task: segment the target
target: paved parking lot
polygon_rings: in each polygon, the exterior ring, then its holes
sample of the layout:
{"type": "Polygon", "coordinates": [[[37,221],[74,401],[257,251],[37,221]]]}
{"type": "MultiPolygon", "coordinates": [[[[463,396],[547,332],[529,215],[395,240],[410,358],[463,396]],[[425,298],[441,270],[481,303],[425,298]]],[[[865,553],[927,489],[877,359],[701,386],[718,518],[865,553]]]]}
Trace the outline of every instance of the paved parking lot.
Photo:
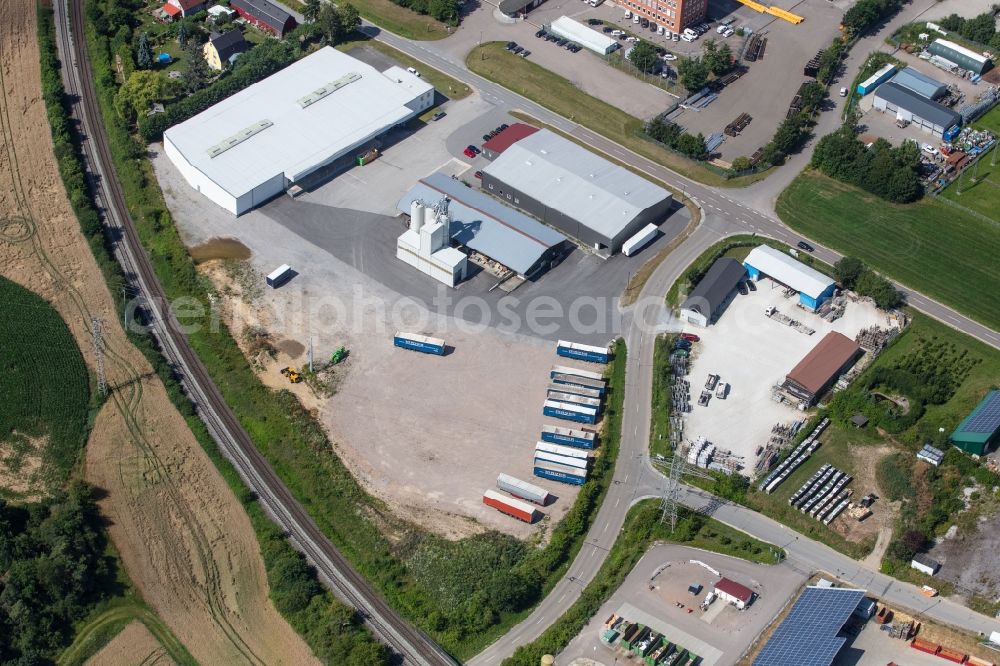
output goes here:
{"type": "MultiPolygon", "coordinates": [[[[752,118],[750,125],[737,137],[727,137],[718,150],[722,160],[729,162],[739,156],[748,156],[770,140],[778,126],[785,118],[788,107],[800,85],[808,79],[803,75],[803,66],[822,48],[826,48],[837,33],[842,11],[827,0],[806,0],[794,5],[793,11],[806,19],[802,24],[795,25],[743,7],[732,14],[738,19],[733,26],[748,25],[768,38],[763,60],[745,64],[749,67],[747,74],[723,90],[716,100],[703,109],[679,110],[670,117],[689,132],[709,135],[720,132],[741,113],[748,113],[752,118]]],[[[729,39],[734,52],[738,52],[739,37],[729,39]]],[[[699,46],[709,36],[718,37],[712,32],[693,44],[699,46]]],[[[791,9],[794,3],[784,3],[791,9]]]]}
{"type": "Polygon", "coordinates": [[[758,565],[739,559],[677,545],[659,545],[652,548],[639,562],[620,587],[560,655],[559,662],[568,664],[576,660],[590,659],[604,665],[629,661],[620,650],[608,647],[599,639],[605,621],[615,612],[647,625],[702,657],[703,666],[727,666],[734,664],[774,619],[806,578],[786,564],[771,566],[758,565]],[[760,596],[746,611],[739,611],[718,599],[705,612],[697,606],[719,578],[703,566],[692,564],[691,559],[703,562],[722,574],[753,589],[760,596]],[[694,582],[704,587],[696,599],[686,589],[694,582]],[[676,602],[684,604],[684,608],[677,607],[676,602]]]}
{"type": "Polygon", "coordinates": [[[783,290],[767,279],[757,283],[757,291],[744,295],[737,294],[716,323],[704,329],[688,325],[686,329],[699,335],[702,341],[694,345],[689,375],[692,411],[685,416],[684,439],[691,441],[703,436],[716,445],[744,457],[746,472],[753,472],[756,447],[766,444],[772,427],[779,423],[788,423],[804,416],[793,406],[773,401],[771,387],[782,382],[785,376],[829,331],[838,331],[852,339],[864,327],[884,323],[884,316],[870,303],[849,303],[842,318],[832,324],[797,306],[798,297],[784,299],[783,290]],[[717,374],[730,385],[728,396],[720,401],[713,395],[707,406],[698,406],[697,401],[709,374],[717,374]],[[766,306],[775,306],[781,313],[798,320],[817,332],[807,335],[764,316],[766,306]]]}

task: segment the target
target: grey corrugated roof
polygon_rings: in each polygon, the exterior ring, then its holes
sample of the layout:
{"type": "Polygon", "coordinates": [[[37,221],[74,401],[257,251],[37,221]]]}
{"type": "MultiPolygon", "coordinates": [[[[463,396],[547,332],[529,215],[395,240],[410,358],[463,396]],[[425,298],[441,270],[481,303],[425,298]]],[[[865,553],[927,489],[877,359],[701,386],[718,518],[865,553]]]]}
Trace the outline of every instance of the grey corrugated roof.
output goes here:
{"type": "Polygon", "coordinates": [[[912,68],[907,67],[890,80],[896,84],[909,89],[925,98],[934,99],[945,94],[947,89],[945,84],[930,77],[912,68]]]}
{"type": "Polygon", "coordinates": [[[881,85],[875,92],[875,96],[908,111],[916,116],[946,129],[956,124],[960,124],[962,119],[961,115],[935,102],[931,101],[908,89],[891,81],[881,85]]]}
{"type": "Polygon", "coordinates": [[[231,0],[230,4],[240,8],[254,16],[258,19],[277,31],[281,31],[287,21],[291,16],[288,12],[267,0],[231,0]]]}
{"type": "Polygon", "coordinates": [[[401,198],[397,206],[400,211],[409,213],[411,202],[419,199],[430,205],[436,204],[444,195],[450,199],[448,210],[453,222],[451,231],[453,240],[484,254],[523,275],[528,274],[546,250],[565,241],[565,236],[533,219],[442,173],[434,173],[420,181],[401,198]]]}
{"type": "Polygon", "coordinates": [[[746,270],[742,263],[732,257],[723,257],[716,260],[692,291],[682,305],[682,309],[693,310],[702,314],[707,317],[711,317],[713,313],[737,286],[739,282],[746,274],[746,270]]]}
{"type": "Polygon", "coordinates": [[[571,218],[607,238],[615,238],[644,210],[670,198],[669,192],[548,130],[543,129],[514,143],[488,166],[483,171],[526,195],[571,218]]]}

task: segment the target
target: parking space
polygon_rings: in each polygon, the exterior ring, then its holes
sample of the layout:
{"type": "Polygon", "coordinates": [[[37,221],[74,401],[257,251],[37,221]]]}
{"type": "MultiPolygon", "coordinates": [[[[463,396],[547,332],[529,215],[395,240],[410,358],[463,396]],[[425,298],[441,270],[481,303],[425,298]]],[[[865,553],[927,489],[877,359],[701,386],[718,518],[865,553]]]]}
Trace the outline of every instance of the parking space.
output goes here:
{"type": "MultiPolygon", "coordinates": [[[[842,11],[826,0],[806,0],[794,5],[794,12],[806,18],[805,22],[795,25],[743,7],[730,14],[737,19],[732,25],[748,27],[767,38],[764,56],[755,62],[745,62],[748,69],[745,75],[722,90],[717,99],[706,107],[681,109],[670,117],[688,132],[701,133],[705,136],[721,132],[743,112],[751,116],[751,123],[736,137],[727,136],[717,151],[721,160],[728,163],[738,156],[749,156],[771,139],[779,124],[785,119],[789,105],[798,89],[807,79],[803,74],[803,67],[819,50],[826,47],[837,34],[842,11]]],[[[744,38],[734,37],[728,40],[735,54],[740,52],[744,38]]],[[[719,36],[713,31],[688,46],[700,48],[706,38],[719,36]]]]}
{"type": "Polygon", "coordinates": [[[693,345],[688,379],[691,385],[691,412],[685,416],[684,438],[691,442],[703,436],[710,442],[743,458],[746,473],[753,472],[757,447],[766,444],[773,426],[802,418],[802,413],[792,405],[775,402],[772,388],[783,381],[786,374],[830,331],[837,331],[853,339],[862,328],[885,323],[885,317],[869,302],[849,302],[843,317],[831,323],[797,305],[798,297],[786,298],[783,289],[768,278],[756,284],[757,290],[744,295],[736,295],[716,323],[706,328],[690,327],[686,329],[700,336],[701,341],[693,345]],[[729,384],[728,394],[722,399],[712,396],[706,406],[697,405],[697,400],[710,374],[720,375],[719,381],[729,384]],[[815,334],[808,335],[764,315],[767,306],[774,306],[780,312],[815,330],[815,334]]]}
{"type": "Polygon", "coordinates": [[[700,656],[704,666],[728,666],[735,664],[805,580],[805,576],[785,564],[773,566],[756,565],[739,559],[681,546],[661,545],[652,548],[640,561],[618,589],[583,630],[560,655],[560,663],[572,663],[576,660],[592,659],[600,664],[629,663],[630,659],[620,649],[606,645],[600,637],[605,621],[614,613],[646,625],[700,656]],[[742,612],[718,599],[705,609],[701,605],[720,577],[706,567],[752,589],[758,596],[751,606],[742,612]],[[696,596],[687,590],[690,585],[702,586],[696,596]]]}

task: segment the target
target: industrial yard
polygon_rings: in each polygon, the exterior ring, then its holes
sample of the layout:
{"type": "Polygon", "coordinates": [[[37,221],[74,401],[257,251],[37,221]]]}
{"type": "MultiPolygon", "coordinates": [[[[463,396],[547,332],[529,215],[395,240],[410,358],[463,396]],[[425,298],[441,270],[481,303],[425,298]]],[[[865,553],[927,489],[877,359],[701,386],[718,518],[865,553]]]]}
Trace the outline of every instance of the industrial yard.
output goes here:
{"type": "Polygon", "coordinates": [[[763,566],[697,549],[673,545],[659,545],[652,548],[639,562],[622,585],[602,607],[581,634],[575,638],[561,655],[568,663],[574,659],[592,659],[602,664],[628,661],[628,649],[619,644],[625,636],[615,637],[610,645],[603,635],[607,620],[615,616],[649,627],[680,647],[699,657],[705,666],[727,666],[737,663],[742,655],[771,622],[806,578],[786,565],[763,566]],[[724,576],[750,588],[756,596],[746,610],[739,610],[722,599],[715,599],[704,609],[705,599],[724,576]],[[689,586],[701,587],[695,596],[689,586]]]}
{"type": "Polygon", "coordinates": [[[702,339],[693,346],[687,378],[691,384],[691,410],[684,418],[684,439],[691,441],[703,437],[722,449],[727,449],[744,462],[744,473],[753,473],[758,447],[766,445],[775,426],[788,426],[804,417],[795,403],[774,401],[775,386],[783,381],[786,375],[828,332],[837,331],[852,339],[862,329],[876,325],[886,327],[885,315],[868,302],[845,298],[844,315],[832,323],[800,307],[769,279],[757,283],[756,291],[736,295],[717,322],[708,328],[688,327],[702,339]],[[730,386],[724,398],[720,399],[713,394],[706,405],[699,405],[696,399],[709,375],[715,375],[730,386]],[[810,335],[765,314],[772,306],[776,311],[815,331],[810,335]]]}

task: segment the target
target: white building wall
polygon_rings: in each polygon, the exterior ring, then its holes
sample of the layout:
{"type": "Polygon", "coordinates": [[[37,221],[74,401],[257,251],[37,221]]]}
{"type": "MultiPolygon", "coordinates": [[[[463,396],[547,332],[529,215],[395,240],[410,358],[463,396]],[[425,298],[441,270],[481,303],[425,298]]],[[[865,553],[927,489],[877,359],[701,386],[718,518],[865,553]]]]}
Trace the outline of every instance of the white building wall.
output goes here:
{"type": "Polygon", "coordinates": [[[163,143],[165,153],[189,184],[193,188],[221,207],[235,215],[239,214],[237,198],[230,194],[200,171],[191,165],[165,134],[163,143]]]}

